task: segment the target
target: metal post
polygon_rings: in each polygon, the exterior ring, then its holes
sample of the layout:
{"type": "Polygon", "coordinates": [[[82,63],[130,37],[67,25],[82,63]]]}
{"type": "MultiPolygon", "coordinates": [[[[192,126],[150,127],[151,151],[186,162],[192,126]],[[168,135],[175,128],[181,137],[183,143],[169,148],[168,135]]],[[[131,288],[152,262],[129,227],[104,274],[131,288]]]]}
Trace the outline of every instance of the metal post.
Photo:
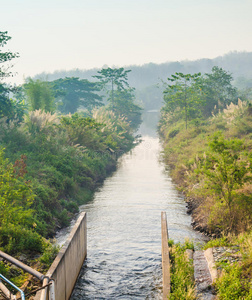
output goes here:
{"type": "Polygon", "coordinates": [[[14,288],[19,291],[21,295],[21,299],[24,300],[25,300],[25,297],[24,292],[15,285],[1,274],[0,273],[0,278],[1,278],[6,282],[12,286],[14,288]]]}
{"type": "MultiPolygon", "coordinates": [[[[40,299],[43,300],[48,300],[48,287],[49,286],[45,287],[42,291],[40,299]]],[[[48,284],[49,282],[49,278],[47,277],[46,276],[43,280],[42,286],[44,286],[48,284]]]]}
{"type": "Polygon", "coordinates": [[[49,300],[55,300],[55,284],[53,279],[49,282],[51,282],[51,285],[49,287],[49,300]]]}

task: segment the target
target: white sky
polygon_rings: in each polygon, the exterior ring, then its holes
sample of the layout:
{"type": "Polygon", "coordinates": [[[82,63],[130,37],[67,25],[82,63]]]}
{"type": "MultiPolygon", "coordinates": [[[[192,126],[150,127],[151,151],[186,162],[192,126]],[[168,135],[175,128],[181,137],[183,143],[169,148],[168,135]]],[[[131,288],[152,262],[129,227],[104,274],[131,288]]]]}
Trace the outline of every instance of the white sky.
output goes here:
{"type": "Polygon", "coordinates": [[[2,50],[10,50],[19,52],[20,58],[16,60],[12,71],[19,73],[14,77],[15,82],[20,83],[24,77],[31,76],[44,71],[51,72],[64,69],[68,70],[76,68],[83,69],[106,66],[123,66],[133,64],[139,65],[150,62],[158,63],[188,59],[211,58],[233,51],[252,51],[252,0],[0,0],[0,31],[6,31],[13,38],[2,50]]]}

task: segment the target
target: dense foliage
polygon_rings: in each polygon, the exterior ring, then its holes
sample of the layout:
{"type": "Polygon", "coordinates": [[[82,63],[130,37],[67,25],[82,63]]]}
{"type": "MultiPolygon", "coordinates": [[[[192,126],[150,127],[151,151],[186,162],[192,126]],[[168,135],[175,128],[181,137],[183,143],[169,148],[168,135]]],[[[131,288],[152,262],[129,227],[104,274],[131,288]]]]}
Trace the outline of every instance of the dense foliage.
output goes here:
{"type": "Polygon", "coordinates": [[[201,75],[201,73],[190,74],[176,73],[169,78],[168,79],[168,83],[165,83],[164,96],[164,106],[162,107],[163,117],[163,121],[165,116],[167,122],[169,117],[169,123],[172,124],[180,120],[184,120],[186,129],[190,121],[196,125],[199,125],[200,120],[205,119],[213,114],[213,112],[218,112],[219,110],[224,108],[231,103],[237,103],[237,90],[231,85],[232,76],[220,67],[212,67],[212,73],[201,75]]]}
{"type": "Polygon", "coordinates": [[[80,79],[76,77],[66,78],[61,78],[50,83],[56,97],[56,105],[58,109],[61,113],[74,113],[79,109],[77,108],[82,108],[86,109],[90,111],[94,108],[102,105],[102,97],[97,93],[101,90],[98,84],[94,82],[91,82],[85,79],[80,79]]]}
{"type": "Polygon", "coordinates": [[[5,78],[12,75],[12,74],[9,70],[11,66],[10,61],[17,57],[18,57],[18,53],[14,53],[9,51],[2,51],[2,49],[12,37],[8,36],[8,32],[4,32],[0,31],[0,118],[2,117],[6,117],[8,121],[15,118],[21,119],[23,115],[23,103],[20,103],[12,100],[9,96],[10,93],[15,91],[14,89],[7,85],[2,82],[3,78],[5,78]]]}
{"type": "Polygon", "coordinates": [[[8,160],[3,158],[3,151],[0,152],[0,205],[1,209],[0,214],[0,245],[6,252],[11,253],[27,250],[42,252],[42,238],[34,229],[36,225],[34,216],[34,212],[31,208],[35,196],[31,188],[30,182],[26,180],[25,176],[27,172],[26,169],[25,156],[23,156],[13,164],[9,163],[8,160]]]}
{"type": "Polygon", "coordinates": [[[116,156],[130,149],[134,140],[131,134],[131,130],[126,121],[120,120],[121,127],[117,126],[117,134],[114,134],[113,126],[119,122],[119,118],[112,119],[113,115],[109,115],[109,121],[112,122],[112,128],[108,128],[105,115],[103,123],[98,123],[94,119],[83,117],[77,114],[59,117],[55,114],[47,113],[40,110],[29,112],[24,122],[18,126],[14,123],[8,124],[2,120],[2,129],[0,133],[1,144],[6,147],[5,154],[13,161],[25,154],[27,158],[26,162],[28,171],[27,175],[35,196],[32,206],[36,211],[37,223],[36,230],[44,236],[53,235],[56,228],[67,225],[72,214],[78,211],[78,204],[82,203],[90,197],[96,185],[103,180],[108,173],[115,168],[116,156]]]}
{"type": "MultiPolygon", "coordinates": [[[[23,86],[12,88],[0,83],[0,232],[0,248],[5,251],[14,255],[21,253],[42,253],[41,262],[48,266],[57,251],[45,238],[52,237],[58,229],[69,224],[70,219],[78,212],[78,206],[91,199],[95,189],[116,166],[117,158],[125,152],[132,148],[134,140],[134,129],[126,117],[106,107],[98,109],[101,104],[102,97],[98,94],[100,90],[99,84],[73,77],[50,82],[28,78],[23,86]],[[72,112],[75,114],[61,115],[59,111],[67,113],[72,112]],[[85,109],[87,113],[80,112],[80,108],[85,109]]],[[[8,52],[0,52],[0,62],[7,62],[18,55],[8,52]]],[[[0,48],[10,39],[6,32],[0,32],[0,48]]],[[[7,76],[6,69],[1,69],[1,76],[7,76]]]]}
{"type": "Polygon", "coordinates": [[[242,101],[238,98],[239,91],[233,87],[231,82],[232,76],[219,67],[214,67],[211,74],[200,75],[196,86],[194,82],[190,84],[190,89],[178,83],[178,76],[191,78],[190,74],[185,75],[177,74],[173,77],[174,81],[166,87],[164,94],[164,105],[158,131],[164,140],[164,158],[170,169],[170,174],[180,190],[185,194],[189,208],[192,213],[194,227],[213,236],[222,236],[221,240],[214,240],[210,242],[211,246],[221,246],[240,245],[242,256],[240,263],[224,263],[222,274],[215,284],[218,299],[251,299],[251,236],[252,214],[252,187],[251,183],[252,165],[251,143],[252,131],[252,109],[250,100],[242,101]],[[187,126],[185,126],[186,115],[185,102],[185,97],[190,97],[186,104],[193,108],[193,115],[188,110],[187,126]]]}
{"type": "Polygon", "coordinates": [[[131,88],[128,83],[128,74],[132,70],[124,70],[124,68],[115,69],[107,68],[97,72],[100,75],[92,76],[100,80],[101,87],[107,92],[108,98],[107,97],[108,105],[108,109],[113,111],[117,116],[125,117],[130,124],[132,128],[137,129],[141,123],[141,112],[142,108],[135,102],[134,88],[131,88]]]}
{"type": "Polygon", "coordinates": [[[30,78],[29,77],[24,85],[24,87],[25,93],[27,97],[27,101],[29,106],[29,109],[32,111],[36,110],[41,109],[47,112],[54,112],[55,110],[55,104],[53,92],[48,82],[39,80],[40,79],[34,80],[30,78]]]}
{"type": "Polygon", "coordinates": [[[18,53],[14,53],[10,51],[2,51],[1,47],[2,48],[3,48],[11,38],[8,34],[8,32],[6,31],[0,31],[0,79],[11,75],[11,72],[9,71],[10,65],[8,65],[9,62],[15,58],[18,57],[18,53]]]}
{"type": "MultiPolygon", "coordinates": [[[[163,136],[165,144],[165,158],[172,169],[171,173],[174,179],[188,196],[193,199],[191,206],[197,207],[197,216],[201,220],[200,224],[206,229],[211,231],[238,232],[248,229],[251,223],[252,208],[250,192],[251,166],[251,147],[250,138],[252,122],[251,104],[238,99],[237,106],[222,96],[218,100],[220,107],[227,103],[231,103],[226,108],[217,110],[213,108],[211,117],[203,116],[204,106],[202,106],[202,111],[201,118],[196,122],[192,118],[187,129],[183,126],[184,119],[177,109],[172,115],[166,108],[167,104],[166,101],[159,127],[159,132],[163,136]]],[[[222,88],[223,94],[228,95],[229,91],[234,91],[230,86],[230,84],[226,82],[222,88]]],[[[210,97],[210,93],[203,93],[202,97],[210,97]]],[[[204,89],[210,90],[212,88],[205,85],[204,89]]],[[[223,77],[227,77],[225,71],[222,71],[223,77]]],[[[216,98],[216,93],[213,91],[213,98],[216,98]]],[[[196,102],[198,103],[199,94],[196,98],[196,102]]],[[[213,75],[218,69],[214,68],[213,75]]]]}
{"type": "MultiPolygon", "coordinates": [[[[198,72],[211,74],[211,70],[215,65],[234,74],[234,86],[239,88],[244,96],[240,95],[240,97],[243,101],[249,94],[251,97],[252,67],[251,69],[252,57],[252,52],[230,52],[228,54],[211,59],[205,58],[192,61],[185,61],[167,62],[159,64],[151,63],[141,65],[132,65],[128,67],[133,71],[128,74],[128,83],[136,88],[136,98],[144,109],[145,110],[159,110],[162,106],[163,99],[162,94],[162,88],[158,88],[162,81],[169,77],[176,72],[180,72],[186,74],[193,74],[198,72]]],[[[59,78],[74,77],[85,78],[89,80],[97,73],[98,69],[93,69],[85,70],[78,68],[79,69],[67,70],[57,70],[52,73],[44,73],[37,75],[37,78],[48,78],[48,80],[52,81],[59,78]]]]}

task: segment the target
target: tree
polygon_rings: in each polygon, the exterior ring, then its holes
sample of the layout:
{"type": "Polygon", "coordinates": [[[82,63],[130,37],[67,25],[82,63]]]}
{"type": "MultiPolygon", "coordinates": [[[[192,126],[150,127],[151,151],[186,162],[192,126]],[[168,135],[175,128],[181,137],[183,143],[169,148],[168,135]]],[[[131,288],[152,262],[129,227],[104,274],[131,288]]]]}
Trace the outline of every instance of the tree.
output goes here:
{"type": "Polygon", "coordinates": [[[97,72],[102,75],[92,76],[100,80],[101,85],[103,89],[107,88],[108,83],[111,83],[111,88],[109,91],[108,100],[109,104],[108,105],[108,109],[113,111],[117,117],[126,117],[128,123],[129,122],[132,129],[137,129],[141,122],[141,112],[142,108],[134,102],[135,98],[134,92],[134,88],[131,88],[128,83],[127,78],[128,74],[132,70],[124,70],[124,68],[120,68],[116,69],[107,68],[97,72]]]}
{"type": "Polygon", "coordinates": [[[129,88],[129,85],[127,81],[128,79],[127,77],[129,72],[131,72],[131,70],[124,70],[124,68],[119,68],[115,69],[109,68],[107,68],[97,72],[101,75],[92,76],[100,81],[100,82],[103,88],[105,88],[109,82],[111,85],[110,97],[113,102],[114,100],[114,94],[115,88],[120,91],[124,90],[125,88],[129,88]]]}
{"type": "Polygon", "coordinates": [[[191,119],[197,118],[201,116],[201,111],[200,109],[204,103],[203,102],[201,96],[201,90],[199,82],[201,77],[201,73],[196,73],[192,75],[191,74],[176,73],[167,79],[173,84],[167,84],[167,86],[163,93],[164,93],[164,99],[165,105],[163,111],[167,112],[172,115],[178,115],[182,116],[185,120],[186,130],[188,126],[188,121],[191,117],[191,119]]]}
{"type": "MultiPolygon", "coordinates": [[[[17,118],[20,122],[22,118],[24,113],[24,107],[22,102],[13,101],[9,96],[10,92],[14,93],[16,90],[12,88],[3,83],[0,82],[0,118],[5,117],[7,118],[7,122],[11,119],[17,118]]],[[[11,66],[10,65],[6,67],[2,67],[2,64],[6,63],[17,57],[18,57],[18,53],[13,53],[9,51],[4,52],[1,50],[7,43],[11,38],[11,37],[7,35],[7,31],[4,32],[0,31],[0,80],[6,77],[11,76],[11,72],[8,72],[8,70],[11,66]]]]}
{"type": "Polygon", "coordinates": [[[28,78],[26,83],[24,85],[25,90],[28,100],[30,106],[30,110],[32,111],[40,109],[44,110],[46,112],[52,112],[55,110],[54,99],[53,91],[51,87],[48,82],[42,81],[38,79],[34,80],[30,78],[28,78]]]}
{"type": "MultiPolygon", "coordinates": [[[[2,32],[1,30],[0,33],[0,63],[2,66],[2,64],[12,60],[13,59],[19,56],[18,53],[13,53],[9,51],[3,52],[1,50],[2,46],[3,48],[11,38],[11,37],[7,35],[8,32],[6,31],[2,32]]],[[[4,70],[1,66],[0,68],[0,79],[6,77],[10,76],[11,74],[12,73],[6,71],[11,67],[9,66],[7,66],[4,70]]]]}
{"type": "Polygon", "coordinates": [[[76,112],[79,107],[81,106],[91,111],[94,107],[102,105],[102,97],[96,93],[100,92],[100,88],[97,83],[91,82],[85,79],[80,79],[77,77],[66,77],[65,79],[61,78],[52,82],[52,86],[55,92],[56,97],[58,100],[58,109],[63,113],[72,113],[76,112]]]}
{"type": "Polygon", "coordinates": [[[233,79],[231,75],[227,72],[218,66],[214,66],[212,69],[212,73],[206,73],[204,77],[201,82],[206,104],[204,108],[204,115],[210,116],[212,112],[215,108],[218,109],[224,108],[232,102],[237,102],[237,88],[233,87],[231,83],[233,79]]]}
{"type": "Polygon", "coordinates": [[[141,123],[141,114],[142,108],[134,102],[135,98],[133,91],[135,90],[131,89],[126,89],[121,91],[118,90],[114,92],[114,98],[112,102],[112,98],[108,106],[108,109],[112,110],[115,114],[119,116],[123,116],[127,118],[127,122],[129,122],[132,128],[136,130],[139,126],[141,123]]]}
{"type": "Polygon", "coordinates": [[[10,110],[12,106],[11,100],[10,100],[8,96],[9,92],[9,90],[5,85],[1,84],[0,85],[0,118],[6,116],[8,116],[10,110]]]}
{"type": "Polygon", "coordinates": [[[220,133],[216,133],[209,145],[211,150],[206,155],[202,168],[203,173],[207,176],[208,180],[206,184],[217,197],[217,199],[225,204],[228,209],[228,218],[229,226],[228,231],[232,231],[235,212],[233,208],[236,201],[243,196],[240,190],[244,184],[252,179],[251,172],[252,168],[251,164],[251,160],[245,150],[245,146],[242,140],[236,139],[225,139],[220,133]]]}
{"type": "Polygon", "coordinates": [[[11,120],[15,119],[16,121],[21,122],[23,119],[24,114],[26,107],[23,100],[19,101],[17,99],[13,100],[14,99],[9,98],[9,93],[12,92],[14,96],[17,88],[10,88],[3,84],[0,84],[0,118],[5,117],[7,123],[11,120]]]}

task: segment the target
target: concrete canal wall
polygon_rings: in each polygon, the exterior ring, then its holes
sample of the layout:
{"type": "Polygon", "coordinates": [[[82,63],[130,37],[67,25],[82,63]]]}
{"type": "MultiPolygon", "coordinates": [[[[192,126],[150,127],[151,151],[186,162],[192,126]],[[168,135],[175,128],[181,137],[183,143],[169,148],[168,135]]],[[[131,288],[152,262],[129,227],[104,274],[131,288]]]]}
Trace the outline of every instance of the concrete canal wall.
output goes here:
{"type": "Polygon", "coordinates": [[[52,285],[50,285],[49,289],[45,289],[37,295],[35,299],[46,300],[50,299],[61,300],[68,300],[70,297],[75,284],[84,261],[87,254],[87,227],[86,214],[84,211],[79,217],[68,238],[55,259],[47,273],[43,285],[47,284],[48,282],[52,282],[52,285]]]}
{"type": "Polygon", "coordinates": [[[162,212],[161,215],[161,230],[162,250],[162,264],[163,284],[163,299],[168,299],[170,294],[170,263],[169,252],[168,239],[169,241],[168,234],[167,219],[166,212],[162,212]]]}

